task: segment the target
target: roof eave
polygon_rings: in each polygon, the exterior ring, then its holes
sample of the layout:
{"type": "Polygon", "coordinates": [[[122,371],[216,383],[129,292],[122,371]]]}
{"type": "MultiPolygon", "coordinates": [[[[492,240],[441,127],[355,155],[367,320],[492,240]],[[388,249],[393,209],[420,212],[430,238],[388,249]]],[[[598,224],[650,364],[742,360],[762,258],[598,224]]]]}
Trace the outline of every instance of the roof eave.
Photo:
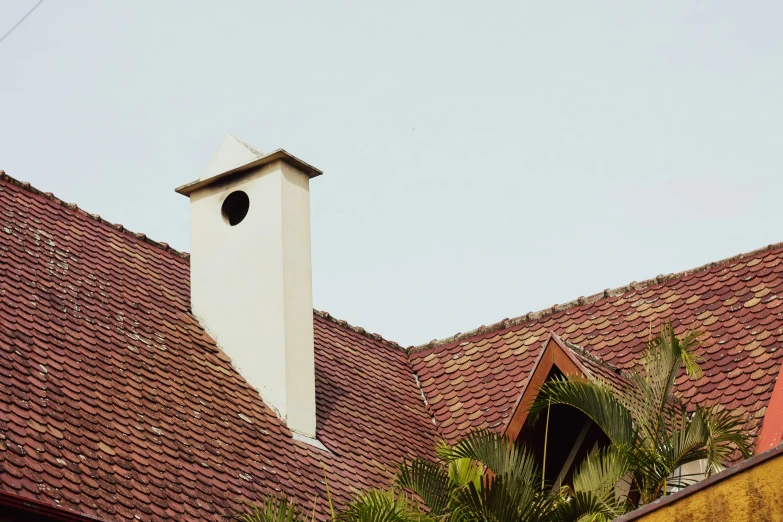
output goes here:
{"type": "Polygon", "coordinates": [[[4,491],[0,491],[0,507],[4,507],[16,509],[22,512],[48,517],[46,519],[66,522],[101,522],[103,519],[70,510],[32,498],[18,495],[4,491]]]}

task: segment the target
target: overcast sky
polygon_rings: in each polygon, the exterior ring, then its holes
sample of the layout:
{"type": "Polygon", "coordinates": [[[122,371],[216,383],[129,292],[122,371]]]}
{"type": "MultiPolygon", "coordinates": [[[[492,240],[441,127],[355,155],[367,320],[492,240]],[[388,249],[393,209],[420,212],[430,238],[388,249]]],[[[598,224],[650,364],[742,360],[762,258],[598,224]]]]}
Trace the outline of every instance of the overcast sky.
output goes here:
{"type": "MultiPolygon", "coordinates": [[[[335,2],[47,0],[0,45],[0,169],[87,210],[187,252],[189,248],[188,200],[172,189],[197,177],[227,131],[265,152],[282,147],[326,172],[311,184],[315,307],[405,345],[418,344],[660,274],[683,270],[783,240],[783,2],[611,2],[453,1],[335,2]]],[[[37,0],[1,0],[0,35],[22,17],[37,0]]]]}

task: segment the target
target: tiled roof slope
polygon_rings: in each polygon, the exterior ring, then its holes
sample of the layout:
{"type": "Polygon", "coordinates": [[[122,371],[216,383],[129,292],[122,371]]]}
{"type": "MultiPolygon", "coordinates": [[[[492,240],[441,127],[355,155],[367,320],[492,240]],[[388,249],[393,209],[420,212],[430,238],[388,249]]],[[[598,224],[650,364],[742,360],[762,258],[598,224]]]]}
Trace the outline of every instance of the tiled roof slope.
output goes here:
{"type": "Polygon", "coordinates": [[[677,382],[678,389],[686,399],[712,404],[721,404],[749,417],[757,429],[764,416],[783,357],[783,245],[773,245],[765,249],[691,271],[625,287],[501,323],[411,350],[410,359],[443,437],[449,442],[475,427],[486,427],[502,431],[513,412],[514,405],[527,383],[536,357],[548,332],[555,332],[565,341],[579,345],[612,366],[628,371],[644,347],[652,327],[671,320],[679,335],[689,328],[707,331],[700,352],[704,357],[704,376],[694,383],[682,375],[677,382]]]}
{"type": "Polygon", "coordinates": [[[344,502],[352,489],[387,483],[390,467],[406,456],[431,452],[437,436],[411,372],[404,350],[319,313],[314,315],[316,351],[317,432],[331,454],[292,440],[291,434],[248,385],[189,312],[189,265],[187,257],[14,181],[0,172],[0,490],[107,520],[214,520],[238,506],[239,498],[258,499],[269,491],[283,491],[308,507],[317,495],[322,516],[326,509],[322,463],[327,467],[330,490],[338,503],[344,502]]]}
{"type": "Polygon", "coordinates": [[[580,347],[567,342],[566,345],[577,358],[586,371],[589,377],[600,379],[608,384],[615,389],[627,389],[630,385],[627,373],[607,363],[580,347]]]}

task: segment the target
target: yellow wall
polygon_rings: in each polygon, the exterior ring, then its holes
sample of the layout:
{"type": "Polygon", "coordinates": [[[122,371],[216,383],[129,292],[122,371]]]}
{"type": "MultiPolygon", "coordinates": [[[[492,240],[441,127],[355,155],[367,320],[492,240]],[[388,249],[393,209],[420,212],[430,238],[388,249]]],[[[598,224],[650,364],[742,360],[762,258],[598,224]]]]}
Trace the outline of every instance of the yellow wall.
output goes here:
{"type": "Polygon", "coordinates": [[[665,502],[657,508],[632,520],[642,522],[754,522],[783,521],[783,452],[775,456],[741,471],[671,503],[665,502]]]}

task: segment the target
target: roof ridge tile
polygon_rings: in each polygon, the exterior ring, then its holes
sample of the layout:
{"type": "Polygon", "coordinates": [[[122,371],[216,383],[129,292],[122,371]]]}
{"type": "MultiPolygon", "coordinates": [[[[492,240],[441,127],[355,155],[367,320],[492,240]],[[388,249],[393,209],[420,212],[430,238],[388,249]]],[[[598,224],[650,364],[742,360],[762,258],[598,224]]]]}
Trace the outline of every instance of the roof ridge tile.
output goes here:
{"type": "Polygon", "coordinates": [[[606,361],[597,355],[589,351],[583,347],[565,340],[562,342],[571,350],[580,356],[619,375],[627,378],[631,375],[620,368],[606,361]]]}
{"type": "Polygon", "coordinates": [[[336,318],[328,312],[315,309],[313,309],[314,314],[337,325],[363,336],[397,350],[398,350],[406,354],[408,350],[397,343],[393,341],[386,339],[379,334],[370,332],[362,327],[352,325],[344,320],[336,318]]]}
{"type": "Polygon", "coordinates": [[[148,238],[146,234],[134,232],[125,228],[123,225],[112,223],[102,218],[97,214],[93,214],[79,208],[77,204],[66,202],[58,198],[51,192],[45,192],[33,186],[28,182],[19,180],[7,174],[4,170],[0,170],[0,181],[4,181],[16,187],[48,200],[67,209],[78,212],[87,217],[122,233],[182,259],[189,260],[191,254],[179,251],[171,247],[168,243],[156,241],[148,238]]]}
{"type": "Polygon", "coordinates": [[[532,311],[514,318],[506,318],[498,322],[488,325],[483,325],[467,332],[462,332],[441,339],[437,339],[415,346],[411,346],[407,349],[411,354],[434,348],[445,346],[481,335],[502,330],[511,327],[538,320],[571,308],[594,303],[606,298],[618,296],[630,291],[638,291],[682,277],[688,276],[766,252],[777,249],[783,248],[783,242],[777,242],[749,252],[742,253],[720,260],[707,263],[691,269],[665,275],[661,274],[655,277],[640,282],[634,281],[626,285],[614,288],[608,288],[603,291],[586,297],[582,296],[562,304],[556,304],[550,307],[537,311],[532,311]]]}

